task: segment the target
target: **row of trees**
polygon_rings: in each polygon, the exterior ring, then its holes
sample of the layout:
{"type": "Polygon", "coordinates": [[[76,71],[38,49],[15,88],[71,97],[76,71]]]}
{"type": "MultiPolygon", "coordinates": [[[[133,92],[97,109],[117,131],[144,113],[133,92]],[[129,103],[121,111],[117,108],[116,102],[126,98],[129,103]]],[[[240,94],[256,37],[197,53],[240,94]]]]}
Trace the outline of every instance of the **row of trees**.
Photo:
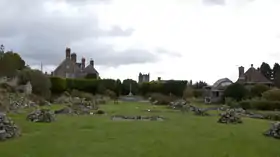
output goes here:
{"type": "Polygon", "coordinates": [[[267,110],[271,110],[280,109],[280,89],[276,88],[272,88],[272,89],[265,85],[261,84],[257,84],[253,86],[245,86],[241,84],[237,83],[234,83],[226,88],[223,95],[226,103],[231,106],[237,106],[241,107],[245,109],[252,109],[267,110]]]}
{"type": "Polygon", "coordinates": [[[280,65],[277,63],[276,62],[272,68],[271,68],[269,64],[265,62],[263,62],[259,68],[260,72],[268,79],[272,81],[276,87],[280,88],[280,65]]]}
{"type": "MultiPolygon", "coordinates": [[[[202,81],[194,83],[191,81],[180,81],[172,80],[163,82],[155,81],[152,82],[139,84],[135,80],[128,79],[121,81],[119,79],[115,80],[111,79],[95,79],[89,76],[85,78],[81,79],[67,79],[55,77],[48,77],[41,72],[42,71],[32,69],[27,66],[24,61],[18,53],[11,51],[5,51],[5,48],[2,44],[0,47],[0,77],[6,76],[9,77],[13,77],[17,76],[20,80],[20,84],[24,84],[28,81],[30,81],[32,85],[34,94],[40,95],[45,97],[49,97],[51,93],[57,94],[66,91],[70,91],[75,89],[81,91],[88,92],[94,94],[103,94],[107,90],[114,91],[118,95],[125,95],[129,94],[130,90],[130,85],[133,94],[146,95],[150,93],[160,93],[165,95],[169,95],[171,94],[176,96],[181,97],[186,86],[186,85],[190,86],[194,89],[201,89],[208,84],[202,81]]],[[[197,92],[197,97],[201,93],[197,92]]]]}
{"type": "Polygon", "coordinates": [[[73,90],[74,89],[95,94],[104,94],[108,90],[114,91],[118,95],[128,95],[130,91],[134,94],[142,95],[146,95],[150,93],[160,93],[165,95],[169,95],[171,94],[176,96],[181,97],[186,86],[187,85],[191,86],[195,89],[202,89],[206,84],[205,82],[201,81],[192,84],[192,81],[183,81],[171,80],[164,82],[155,81],[144,83],[139,84],[135,81],[130,79],[123,80],[122,83],[118,78],[117,80],[109,79],[76,79],[66,78],[54,77],[50,77],[52,87],[51,89],[52,93],[61,93],[65,91],[73,90]]]}

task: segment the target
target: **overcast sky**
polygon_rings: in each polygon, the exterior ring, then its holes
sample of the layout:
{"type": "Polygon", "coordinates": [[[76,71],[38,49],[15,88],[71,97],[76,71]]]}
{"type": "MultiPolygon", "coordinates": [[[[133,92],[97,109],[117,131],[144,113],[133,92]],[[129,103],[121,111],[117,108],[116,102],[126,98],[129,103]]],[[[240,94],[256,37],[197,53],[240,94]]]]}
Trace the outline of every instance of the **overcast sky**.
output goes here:
{"type": "Polygon", "coordinates": [[[0,43],[4,44],[7,50],[19,52],[29,65],[35,68],[40,68],[40,62],[44,63],[44,71],[51,71],[65,58],[65,49],[68,45],[76,53],[79,61],[82,57],[86,57],[88,62],[92,57],[95,61],[95,65],[102,78],[118,78],[122,79],[131,78],[137,80],[139,72],[150,73],[152,79],[159,77],[166,79],[202,80],[212,83],[221,78],[227,77],[234,81],[237,80],[238,66],[242,65],[247,69],[252,64],[258,66],[264,61],[272,65],[276,62],[280,62],[280,0],[275,0],[0,0],[0,43]]]}

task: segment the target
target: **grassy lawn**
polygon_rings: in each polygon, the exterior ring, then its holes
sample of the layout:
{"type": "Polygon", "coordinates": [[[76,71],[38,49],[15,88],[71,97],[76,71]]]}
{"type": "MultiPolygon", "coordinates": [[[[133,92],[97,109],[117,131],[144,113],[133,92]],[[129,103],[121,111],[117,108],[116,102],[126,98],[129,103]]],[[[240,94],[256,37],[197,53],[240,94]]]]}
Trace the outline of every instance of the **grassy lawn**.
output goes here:
{"type": "Polygon", "coordinates": [[[133,156],[138,157],[204,157],[280,157],[280,140],[265,137],[261,134],[270,126],[269,121],[258,120],[254,119],[243,119],[245,124],[235,125],[223,125],[216,122],[218,117],[214,116],[210,117],[201,117],[192,115],[192,113],[183,114],[179,112],[172,112],[161,107],[155,108],[162,112],[154,113],[144,112],[143,109],[151,108],[151,106],[144,104],[125,104],[115,105],[105,105],[101,107],[109,114],[98,116],[58,116],[56,122],[47,124],[27,122],[24,115],[11,115],[16,122],[21,128],[23,133],[22,137],[4,142],[0,142],[0,149],[1,157],[95,157],[129,157],[133,156]],[[163,121],[111,121],[109,116],[115,114],[140,115],[151,114],[165,116],[169,120],[163,121]]]}

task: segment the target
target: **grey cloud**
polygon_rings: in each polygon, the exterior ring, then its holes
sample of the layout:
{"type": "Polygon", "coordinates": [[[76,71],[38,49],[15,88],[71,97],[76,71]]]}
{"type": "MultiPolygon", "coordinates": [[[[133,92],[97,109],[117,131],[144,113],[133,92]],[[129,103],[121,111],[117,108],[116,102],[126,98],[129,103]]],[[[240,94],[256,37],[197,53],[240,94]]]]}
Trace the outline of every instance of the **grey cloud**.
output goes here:
{"type": "MultiPolygon", "coordinates": [[[[102,43],[97,39],[104,37],[126,37],[131,36],[134,30],[132,28],[124,29],[118,26],[114,26],[109,30],[104,30],[98,27],[98,19],[91,14],[87,14],[85,11],[80,14],[76,14],[72,16],[67,16],[58,12],[54,14],[48,14],[45,12],[43,2],[50,1],[54,2],[54,0],[23,0],[1,0],[0,5],[0,15],[6,15],[4,16],[0,16],[1,25],[0,26],[0,44],[4,44],[7,49],[12,49],[20,54],[30,65],[39,64],[42,62],[47,65],[54,65],[59,63],[63,59],[65,55],[64,51],[67,46],[71,47],[73,51],[77,52],[78,56],[93,57],[98,65],[115,66],[123,64],[128,64],[150,62],[156,61],[156,56],[148,51],[140,49],[130,49],[122,51],[117,51],[111,46],[106,43],[102,43]]],[[[68,3],[77,3],[82,4],[82,1],[68,0],[68,3]]]]}
{"type": "Polygon", "coordinates": [[[256,1],[254,0],[202,0],[202,2],[204,5],[208,5],[212,6],[213,5],[217,5],[224,6],[230,4],[230,2],[234,2],[236,4],[242,5],[250,3],[256,1]]]}
{"type": "Polygon", "coordinates": [[[225,5],[226,4],[226,0],[202,0],[203,4],[208,5],[225,5]]]}
{"type": "Polygon", "coordinates": [[[156,52],[159,54],[164,54],[169,55],[175,57],[181,57],[182,55],[176,52],[167,50],[162,48],[158,48],[157,50],[156,48],[156,52]]]}

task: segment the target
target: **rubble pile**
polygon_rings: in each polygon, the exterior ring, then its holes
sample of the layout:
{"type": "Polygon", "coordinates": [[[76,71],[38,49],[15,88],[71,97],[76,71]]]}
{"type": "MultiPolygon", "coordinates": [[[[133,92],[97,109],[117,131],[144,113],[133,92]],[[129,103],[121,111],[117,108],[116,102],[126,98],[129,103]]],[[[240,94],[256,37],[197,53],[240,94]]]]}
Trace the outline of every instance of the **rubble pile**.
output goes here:
{"type": "Polygon", "coordinates": [[[182,109],[190,103],[184,100],[178,100],[174,102],[170,102],[169,106],[173,109],[177,109],[181,110],[182,109]]]}
{"type": "Polygon", "coordinates": [[[47,122],[49,123],[54,121],[55,119],[54,114],[48,109],[39,109],[41,110],[37,110],[33,112],[32,112],[29,114],[28,115],[26,119],[29,121],[36,122],[47,122]]]}
{"type": "Polygon", "coordinates": [[[96,102],[91,101],[87,101],[83,98],[76,97],[72,98],[71,103],[65,107],[59,110],[54,111],[55,114],[71,114],[80,115],[91,114],[93,113],[92,110],[97,110],[98,108],[98,106],[94,103],[96,102]]]}
{"type": "Polygon", "coordinates": [[[207,110],[195,107],[193,110],[194,114],[200,116],[210,116],[209,112],[208,114],[207,111],[207,110]]]}
{"type": "Polygon", "coordinates": [[[162,121],[166,119],[160,116],[138,116],[140,115],[136,116],[129,116],[119,115],[115,115],[110,118],[113,120],[128,120],[143,121],[162,121]]]}
{"type": "Polygon", "coordinates": [[[9,117],[5,116],[7,115],[3,113],[0,113],[0,141],[4,141],[4,140],[20,136],[20,130],[9,117]]]}
{"type": "Polygon", "coordinates": [[[219,120],[218,119],[218,123],[226,123],[226,124],[230,123],[235,124],[242,123],[242,120],[241,119],[235,111],[234,109],[229,109],[225,112],[220,114],[222,115],[221,116],[219,120]]]}
{"type": "Polygon", "coordinates": [[[272,126],[268,129],[270,130],[267,130],[264,134],[265,136],[272,137],[279,139],[280,139],[280,122],[279,121],[277,122],[272,123],[272,126]]]}

